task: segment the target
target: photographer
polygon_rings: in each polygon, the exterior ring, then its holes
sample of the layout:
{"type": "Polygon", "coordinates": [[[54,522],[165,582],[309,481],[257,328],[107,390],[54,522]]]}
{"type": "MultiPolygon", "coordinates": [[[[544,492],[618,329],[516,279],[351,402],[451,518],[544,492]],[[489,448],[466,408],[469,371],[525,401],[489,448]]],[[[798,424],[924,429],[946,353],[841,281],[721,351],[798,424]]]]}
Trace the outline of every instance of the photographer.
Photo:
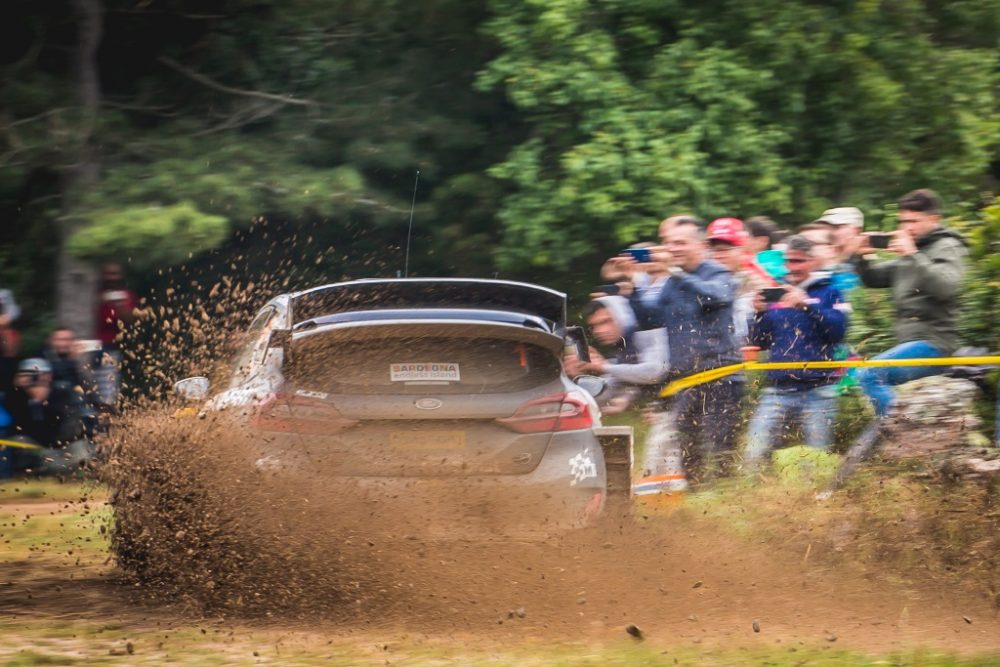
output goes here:
{"type": "MultiPolygon", "coordinates": [[[[919,189],[904,195],[898,202],[898,228],[890,234],[866,234],[851,241],[852,260],[864,285],[871,288],[891,288],[895,319],[893,328],[898,344],[874,358],[888,360],[944,357],[952,353],[959,345],[957,326],[960,304],[959,299],[966,270],[965,263],[968,253],[965,240],[957,233],[941,226],[941,201],[933,190],[919,189]],[[876,250],[884,249],[897,257],[887,261],[877,261],[876,250]]],[[[889,411],[894,399],[893,386],[944,372],[945,366],[907,366],[886,368],[864,368],[858,374],[858,381],[874,407],[876,418],[862,433],[849,451],[834,483],[838,484],[846,478],[857,464],[869,456],[884,435],[889,411]]]]}
{"type": "MultiPolygon", "coordinates": [[[[734,275],[720,264],[707,259],[704,235],[696,220],[689,218],[678,219],[666,232],[665,245],[654,250],[653,258],[663,264],[671,274],[652,305],[633,295],[632,304],[640,321],[647,328],[663,327],[667,335],[671,374],[678,377],[738,362],[741,358],[735,341],[733,308],[738,288],[734,275]]],[[[696,482],[704,480],[726,467],[724,458],[735,448],[745,378],[735,375],[687,389],[678,394],[673,404],[681,449],[690,480],[696,482]]]]}
{"type": "Polygon", "coordinates": [[[610,399],[602,409],[603,414],[616,414],[625,410],[638,398],[642,386],[657,385],[665,377],[668,367],[666,336],[662,329],[638,331],[635,317],[627,300],[619,296],[605,296],[590,302],[584,309],[584,315],[592,335],[603,345],[616,351],[615,359],[606,359],[594,348],[589,349],[590,361],[584,363],[573,354],[565,359],[566,372],[573,377],[588,372],[600,375],[608,382],[610,399]]]}
{"type": "Polygon", "coordinates": [[[89,458],[89,446],[78,442],[83,436],[81,423],[72,410],[72,393],[53,386],[51,365],[45,359],[33,358],[21,362],[14,380],[14,388],[8,400],[8,408],[13,419],[13,437],[42,447],[40,451],[20,450],[15,454],[14,469],[28,469],[46,472],[64,472],[71,462],[89,458]]]}
{"type": "MultiPolygon", "coordinates": [[[[819,270],[823,261],[815,243],[801,234],[788,238],[785,256],[787,285],[757,293],[753,305],[755,313],[750,330],[750,343],[770,352],[770,362],[831,360],[838,345],[844,339],[850,307],[831,282],[830,273],[819,270]]],[[[768,382],[750,424],[747,447],[744,453],[744,469],[751,474],[757,472],[762,459],[770,453],[779,430],[789,425],[788,417],[800,414],[806,443],[810,447],[824,450],[830,447],[832,424],[836,411],[836,383],[839,377],[836,369],[828,370],[806,370],[768,371],[768,382]]]]}
{"type": "MultiPolygon", "coordinates": [[[[958,233],[941,226],[941,203],[935,192],[927,189],[910,192],[898,201],[898,229],[887,235],[866,234],[858,239],[852,260],[864,285],[871,288],[891,288],[895,315],[894,330],[898,345],[875,357],[881,359],[929,358],[948,356],[958,347],[957,321],[959,312],[959,298],[965,274],[966,242],[958,233]],[[887,252],[898,256],[891,261],[875,262],[875,245],[887,236],[887,252]]],[[[859,374],[859,380],[880,418],[886,416],[894,397],[891,386],[944,372],[945,366],[866,369],[859,374]]]]}

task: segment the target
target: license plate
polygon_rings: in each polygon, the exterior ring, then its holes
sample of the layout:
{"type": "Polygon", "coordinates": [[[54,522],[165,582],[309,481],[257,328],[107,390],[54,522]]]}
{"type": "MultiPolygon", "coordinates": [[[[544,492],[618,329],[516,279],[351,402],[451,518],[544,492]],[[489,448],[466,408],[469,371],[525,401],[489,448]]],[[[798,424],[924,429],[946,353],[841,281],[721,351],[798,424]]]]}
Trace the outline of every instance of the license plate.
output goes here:
{"type": "Polygon", "coordinates": [[[390,431],[390,444],[392,448],[404,450],[449,450],[462,449],[466,447],[465,432],[458,431],[433,430],[435,431],[390,431]]]}

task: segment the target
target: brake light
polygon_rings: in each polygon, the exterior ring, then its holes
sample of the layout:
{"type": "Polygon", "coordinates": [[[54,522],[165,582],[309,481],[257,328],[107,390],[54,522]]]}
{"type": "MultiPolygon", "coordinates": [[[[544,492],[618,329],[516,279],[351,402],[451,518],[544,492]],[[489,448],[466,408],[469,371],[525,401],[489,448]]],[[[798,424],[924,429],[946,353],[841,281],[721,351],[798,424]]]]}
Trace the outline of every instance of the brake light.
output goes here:
{"type": "Polygon", "coordinates": [[[521,405],[511,417],[497,419],[498,423],[518,433],[535,433],[580,430],[589,428],[594,424],[588,404],[578,395],[561,393],[533,400],[521,405]]]}
{"type": "Polygon", "coordinates": [[[262,430],[280,432],[292,432],[308,434],[332,434],[357,423],[357,420],[345,418],[333,405],[324,400],[293,394],[273,394],[260,404],[250,423],[255,427],[262,430]]]}

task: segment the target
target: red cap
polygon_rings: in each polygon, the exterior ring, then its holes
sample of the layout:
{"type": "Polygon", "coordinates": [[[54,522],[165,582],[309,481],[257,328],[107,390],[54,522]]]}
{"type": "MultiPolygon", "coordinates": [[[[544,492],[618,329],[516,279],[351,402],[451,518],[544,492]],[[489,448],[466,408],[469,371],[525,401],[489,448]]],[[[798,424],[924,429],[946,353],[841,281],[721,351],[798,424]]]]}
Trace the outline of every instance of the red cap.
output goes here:
{"type": "Polygon", "coordinates": [[[743,246],[747,241],[747,233],[741,220],[736,218],[726,217],[728,218],[719,218],[710,223],[707,229],[707,241],[722,241],[737,246],[743,246]]]}

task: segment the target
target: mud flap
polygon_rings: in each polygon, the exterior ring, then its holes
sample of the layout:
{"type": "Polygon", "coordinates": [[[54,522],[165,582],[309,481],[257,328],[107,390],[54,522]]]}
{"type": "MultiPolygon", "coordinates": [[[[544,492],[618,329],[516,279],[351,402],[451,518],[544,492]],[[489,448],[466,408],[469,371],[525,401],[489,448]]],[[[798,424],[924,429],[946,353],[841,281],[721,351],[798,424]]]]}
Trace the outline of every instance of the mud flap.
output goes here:
{"type": "Polygon", "coordinates": [[[631,512],[634,433],[633,426],[607,426],[593,429],[602,449],[606,467],[607,488],[604,512],[605,517],[612,519],[629,516],[631,512]]]}

